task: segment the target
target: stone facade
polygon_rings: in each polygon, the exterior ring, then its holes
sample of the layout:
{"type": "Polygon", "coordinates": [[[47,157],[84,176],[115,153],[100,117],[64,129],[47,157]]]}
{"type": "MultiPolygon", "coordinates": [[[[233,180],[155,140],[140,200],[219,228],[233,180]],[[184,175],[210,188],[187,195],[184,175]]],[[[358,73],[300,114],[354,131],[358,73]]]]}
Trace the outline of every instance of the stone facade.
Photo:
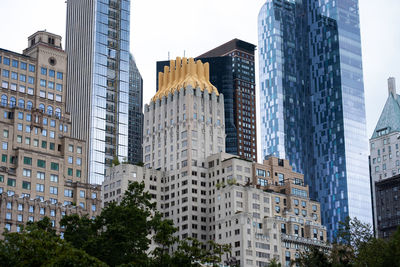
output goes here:
{"type": "Polygon", "coordinates": [[[298,257],[300,252],[311,246],[317,246],[323,249],[330,249],[326,241],[326,228],[321,225],[320,210],[320,204],[308,198],[308,187],[304,186],[304,180],[302,174],[292,172],[288,161],[275,158],[270,158],[262,164],[253,163],[238,156],[221,152],[207,157],[201,178],[194,176],[179,179],[180,185],[168,184],[168,180],[172,177],[170,171],[161,171],[128,164],[121,164],[110,169],[103,184],[103,196],[105,204],[111,201],[119,201],[127,187],[129,181],[144,181],[146,190],[151,194],[153,199],[157,204],[157,208],[165,217],[181,224],[177,233],[180,238],[194,237],[202,241],[213,240],[221,244],[232,244],[232,255],[224,255],[222,261],[234,260],[242,266],[265,266],[274,258],[278,259],[284,266],[289,266],[290,261],[298,257]],[[256,184],[262,176],[267,181],[267,185],[256,184]],[[279,174],[284,174],[286,178],[279,184],[279,174]],[[190,183],[192,190],[186,190],[190,183]]]}
{"type": "MultiPolygon", "coordinates": [[[[86,157],[85,142],[70,137],[71,122],[69,114],[65,112],[65,93],[67,61],[67,57],[61,46],[61,37],[44,31],[39,31],[28,38],[28,47],[22,54],[0,49],[1,93],[0,114],[1,118],[0,123],[1,160],[0,167],[0,191],[4,203],[14,201],[18,195],[25,204],[25,208],[39,201],[41,205],[66,206],[71,205],[82,206],[82,212],[94,214],[100,210],[100,187],[92,187],[86,184],[86,157]],[[96,195],[94,201],[87,200],[92,192],[96,195]]],[[[17,222],[9,221],[10,227],[12,231],[16,230],[17,222]]],[[[4,230],[4,217],[1,216],[0,228],[4,230]]],[[[27,221],[29,216],[23,216],[22,224],[27,221]]],[[[63,207],[63,211],[74,207],[63,207]]]]}

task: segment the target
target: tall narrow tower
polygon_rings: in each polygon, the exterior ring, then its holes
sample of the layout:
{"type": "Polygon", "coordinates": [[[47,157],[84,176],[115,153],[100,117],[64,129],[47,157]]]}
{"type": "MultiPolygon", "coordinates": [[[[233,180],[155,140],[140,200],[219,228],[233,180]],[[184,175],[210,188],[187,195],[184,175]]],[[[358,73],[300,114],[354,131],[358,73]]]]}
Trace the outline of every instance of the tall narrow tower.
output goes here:
{"type": "Polygon", "coordinates": [[[179,227],[179,233],[182,238],[189,237],[195,237],[202,241],[208,240],[209,229],[212,214],[208,209],[212,197],[209,191],[209,185],[206,178],[207,170],[206,158],[211,155],[225,150],[224,105],[223,95],[218,93],[217,89],[209,82],[209,65],[193,59],[177,58],[176,62],[171,60],[170,66],[164,66],[164,72],[159,74],[159,89],[149,104],[144,105],[144,128],[143,145],[144,163],[147,168],[159,169],[168,171],[168,177],[163,178],[162,185],[165,193],[162,199],[167,202],[162,206],[165,217],[173,220],[175,226],[179,227]]]}
{"type": "Polygon", "coordinates": [[[67,0],[66,51],[68,55],[67,101],[67,111],[71,113],[72,121],[72,136],[86,140],[88,155],[88,177],[90,183],[101,184],[104,178],[105,168],[111,165],[113,159],[117,157],[121,160],[128,157],[128,116],[129,82],[129,42],[130,0],[67,0]]]}
{"type": "Polygon", "coordinates": [[[301,1],[279,0],[267,0],[261,9],[258,20],[259,38],[260,100],[262,156],[273,155],[290,160],[295,170],[304,174],[309,185],[311,197],[321,202],[323,224],[327,226],[330,239],[334,238],[340,222],[345,220],[347,216],[356,217],[366,223],[372,223],[370,189],[368,170],[368,151],[361,52],[361,45],[358,0],[338,1],[328,0],[324,1],[310,0],[301,1]]]}

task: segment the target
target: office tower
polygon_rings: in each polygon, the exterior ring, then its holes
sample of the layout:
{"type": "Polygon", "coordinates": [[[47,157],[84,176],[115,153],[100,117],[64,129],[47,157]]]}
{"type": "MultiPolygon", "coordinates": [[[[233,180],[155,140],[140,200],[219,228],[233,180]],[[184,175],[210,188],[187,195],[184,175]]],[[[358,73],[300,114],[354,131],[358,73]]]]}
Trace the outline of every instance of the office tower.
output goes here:
{"type": "Polygon", "coordinates": [[[132,163],[132,164],[136,163],[143,162],[143,147],[142,149],[143,138],[143,80],[137,67],[134,57],[130,54],[129,69],[129,107],[128,130],[128,162],[132,163]]]}
{"type": "MultiPolygon", "coordinates": [[[[255,45],[236,39],[234,39],[226,43],[197,57],[196,60],[210,63],[210,82],[218,88],[218,91],[224,95],[225,121],[225,130],[226,136],[225,147],[225,151],[253,161],[257,161],[256,115],[255,88],[255,76],[254,57],[255,45]]],[[[169,65],[168,61],[157,62],[157,73],[162,71],[164,66],[169,65]]]]}
{"type": "Polygon", "coordinates": [[[128,156],[128,110],[129,88],[129,44],[130,0],[68,0],[67,4],[66,49],[68,60],[67,95],[67,110],[73,116],[71,133],[73,137],[87,140],[86,148],[88,152],[87,163],[88,168],[87,172],[90,183],[101,184],[104,178],[105,168],[111,165],[114,158],[125,160],[128,156]]]}
{"type": "Polygon", "coordinates": [[[394,178],[389,181],[383,181],[389,178],[400,174],[400,152],[399,148],[400,142],[400,97],[396,92],[395,79],[391,77],[388,80],[388,97],[372,136],[369,141],[370,145],[371,186],[373,204],[375,233],[380,237],[388,237],[389,233],[393,232],[400,223],[399,219],[399,215],[391,215],[393,203],[388,198],[392,192],[384,192],[389,186],[393,186],[393,194],[397,194],[396,189],[396,184],[400,179],[394,178]],[[379,188],[377,187],[379,183],[379,188]]]}
{"type": "Polygon", "coordinates": [[[71,137],[71,116],[65,109],[65,91],[67,71],[67,55],[62,49],[60,36],[44,31],[39,31],[28,38],[28,47],[21,54],[0,48],[1,95],[0,110],[1,117],[0,124],[1,159],[0,173],[0,233],[6,228],[10,231],[18,231],[21,225],[30,221],[37,221],[45,216],[49,217],[57,231],[61,231],[59,221],[64,214],[77,213],[81,215],[86,214],[90,216],[97,215],[100,210],[100,186],[94,186],[87,184],[86,168],[86,152],[85,141],[71,137]]]}
{"type": "MultiPolygon", "coordinates": [[[[284,266],[290,266],[291,261],[297,258],[306,249],[312,246],[325,250],[329,249],[330,245],[326,243],[326,227],[321,225],[320,204],[308,197],[308,187],[304,185],[303,175],[292,171],[288,161],[272,157],[260,164],[248,161],[227,153],[221,152],[207,157],[205,167],[201,170],[206,174],[204,178],[199,179],[187,177],[181,178],[181,187],[175,187],[170,182],[171,172],[158,170],[127,164],[121,164],[108,169],[103,185],[102,195],[105,205],[113,201],[119,202],[128,186],[129,181],[145,182],[145,190],[150,193],[158,210],[167,216],[171,216],[170,206],[177,206],[180,193],[193,204],[192,209],[187,209],[188,204],[184,202],[178,207],[183,225],[177,230],[180,237],[185,234],[186,224],[192,223],[191,227],[207,229],[208,237],[220,244],[232,244],[232,255],[223,255],[221,263],[233,262],[241,266],[267,266],[270,261],[275,258],[284,266]],[[208,204],[198,213],[197,198],[203,199],[208,204]],[[193,188],[187,192],[188,184],[200,184],[199,189],[193,188]],[[202,195],[200,189],[211,192],[211,196],[208,201],[206,195],[202,195]],[[249,185],[247,181],[259,181],[261,185],[249,185]]],[[[195,237],[197,233],[193,232],[191,237],[195,237]]],[[[149,250],[155,249],[153,244],[149,250]]],[[[201,236],[197,236],[202,242],[201,236]]]]}
{"type": "Polygon", "coordinates": [[[206,183],[207,179],[205,169],[207,156],[225,150],[224,112],[223,97],[209,81],[209,65],[200,61],[195,62],[193,58],[177,58],[175,62],[171,60],[170,66],[164,66],[164,72],[159,74],[159,89],[149,104],[144,105],[144,123],[143,150],[145,167],[169,171],[169,175],[164,181],[163,187],[166,193],[165,200],[169,202],[164,205],[164,213],[165,217],[173,220],[175,226],[180,228],[179,234],[181,238],[194,237],[202,241],[209,240],[209,215],[206,210],[211,195],[207,191],[206,183]]]}
{"type": "Polygon", "coordinates": [[[358,0],[342,1],[322,1],[310,0],[304,1],[268,0],[261,9],[258,20],[259,40],[260,94],[262,157],[270,155],[288,159],[296,171],[303,173],[310,188],[310,197],[321,202],[323,224],[328,227],[329,239],[333,239],[339,226],[339,221],[343,221],[347,216],[356,217],[364,222],[371,223],[370,188],[368,173],[366,127],[358,6],[358,0]]]}

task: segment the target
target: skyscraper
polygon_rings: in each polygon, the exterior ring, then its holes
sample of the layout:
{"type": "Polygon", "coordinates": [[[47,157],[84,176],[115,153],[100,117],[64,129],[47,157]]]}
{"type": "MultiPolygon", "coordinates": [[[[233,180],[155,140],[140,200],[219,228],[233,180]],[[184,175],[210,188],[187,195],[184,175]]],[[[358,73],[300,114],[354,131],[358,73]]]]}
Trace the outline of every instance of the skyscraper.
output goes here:
{"type": "Polygon", "coordinates": [[[225,113],[226,152],[237,155],[250,160],[257,161],[256,115],[255,84],[255,76],[254,55],[256,46],[247,42],[238,39],[234,39],[226,43],[199,56],[198,59],[210,63],[210,80],[220,91],[224,95],[225,113]],[[221,73],[222,70],[231,68],[232,83],[226,83],[226,78],[221,73]],[[223,68],[212,62],[225,58],[225,64],[223,68]]]}
{"type": "MultiPolygon", "coordinates": [[[[243,158],[255,161],[257,161],[256,113],[255,94],[255,76],[254,57],[255,45],[238,39],[234,39],[197,57],[196,59],[210,64],[210,82],[217,87],[219,91],[224,95],[226,146],[225,151],[231,154],[238,155],[243,158]]],[[[157,63],[157,73],[162,72],[164,67],[169,65],[169,61],[161,61],[157,63]]]]}
{"type": "Polygon", "coordinates": [[[130,0],[68,0],[67,6],[66,51],[68,55],[67,100],[67,110],[73,116],[71,133],[73,137],[87,140],[86,146],[88,153],[87,161],[89,182],[99,184],[103,181],[106,167],[112,165],[112,161],[116,156],[121,160],[128,157],[128,110],[129,88],[129,43],[130,0]]]}
{"type": "Polygon", "coordinates": [[[143,80],[137,67],[134,57],[130,54],[129,73],[129,109],[128,132],[128,161],[133,164],[138,163],[143,161],[143,153],[142,149],[143,137],[143,110],[142,106],[143,100],[143,80]]]}
{"type": "Polygon", "coordinates": [[[324,1],[308,0],[304,1],[268,0],[261,9],[258,20],[259,40],[261,135],[263,157],[270,155],[289,159],[295,170],[304,174],[309,185],[311,197],[321,202],[322,218],[323,222],[328,228],[329,238],[333,238],[339,226],[339,221],[343,221],[347,216],[356,217],[364,222],[371,223],[370,194],[364,96],[358,6],[358,0],[340,1],[324,1]]]}
{"type": "Polygon", "coordinates": [[[398,225],[400,225],[400,214],[396,214],[396,206],[399,202],[395,196],[398,190],[400,169],[400,112],[400,96],[396,93],[395,78],[391,77],[388,80],[388,97],[374,131],[370,140],[370,155],[372,198],[373,202],[374,220],[375,233],[380,237],[387,237],[396,230],[398,225]]]}

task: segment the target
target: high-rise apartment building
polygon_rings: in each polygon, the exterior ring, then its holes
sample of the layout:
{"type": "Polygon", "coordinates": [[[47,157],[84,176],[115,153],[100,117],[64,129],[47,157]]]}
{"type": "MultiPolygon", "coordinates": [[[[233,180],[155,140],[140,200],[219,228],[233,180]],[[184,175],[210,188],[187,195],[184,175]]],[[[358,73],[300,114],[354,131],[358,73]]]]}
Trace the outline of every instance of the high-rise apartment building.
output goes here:
{"type": "Polygon", "coordinates": [[[195,237],[201,241],[215,240],[218,244],[231,244],[231,255],[222,255],[222,263],[233,262],[242,266],[267,266],[272,259],[277,259],[284,266],[290,266],[291,262],[299,256],[301,252],[312,246],[325,250],[331,248],[326,242],[326,227],[321,225],[320,204],[309,198],[308,187],[304,183],[303,175],[292,171],[288,161],[272,157],[260,164],[241,159],[237,156],[221,152],[210,156],[206,158],[207,165],[200,170],[206,175],[200,179],[192,174],[182,177],[175,183],[171,183],[171,172],[158,170],[127,164],[121,164],[108,170],[103,186],[102,192],[105,205],[112,201],[120,201],[130,181],[144,182],[146,191],[150,193],[159,211],[169,218],[178,211],[174,221],[182,221],[182,225],[178,229],[178,237],[195,237]],[[205,229],[208,235],[198,235],[196,229],[188,236],[186,229],[191,227],[197,229],[205,229]],[[198,203],[206,204],[200,208],[198,203]],[[172,214],[171,206],[176,208],[172,214]],[[187,189],[191,183],[191,190],[187,189]]]}
{"type": "Polygon", "coordinates": [[[142,149],[143,138],[143,80],[137,67],[134,57],[130,54],[129,73],[129,107],[128,130],[128,156],[127,161],[133,164],[136,163],[143,162],[143,147],[142,149]]]}
{"type": "Polygon", "coordinates": [[[370,143],[371,188],[372,194],[372,200],[374,215],[374,225],[376,234],[380,237],[388,237],[390,231],[393,232],[400,223],[400,214],[395,215],[395,209],[392,208],[396,201],[397,197],[391,201],[388,196],[392,196],[392,192],[385,192],[391,185],[393,190],[393,195],[397,194],[399,177],[395,178],[383,183],[383,181],[399,174],[400,174],[400,96],[396,93],[395,78],[388,78],[388,97],[369,143],[370,143]],[[376,187],[379,183],[379,188],[376,187]]]}
{"type": "Polygon", "coordinates": [[[149,104],[144,106],[144,125],[143,150],[145,167],[168,171],[168,177],[162,179],[165,194],[163,199],[167,201],[163,206],[163,212],[166,218],[172,219],[175,226],[180,229],[179,234],[182,238],[189,237],[195,237],[202,241],[209,240],[209,227],[211,220],[207,205],[212,197],[207,189],[206,180],[206,157],[225,150],[224,109],[224,98],[209,81],[209,65],[200,61],[195,62],[193,58],[178,58],[163,68],[165,72],[159,73],[159,84],[157,92],[149,104]]]}
{"type": "Polygon", "coordinates": [[[1,116],[0,125],[1,158],[0,167],[0,230],[18,231],[22,225],[29,221],[37,221],[48,215],[56,230],[61,231],[59,221],[63,215],[72,213],[96,215],[100,212],[100,186],[94,186],[87,184],[86,168],[86,150],[85,141],[71,137],[71,117],[65,108],[67,65],[67,55],[62,49],[60,36],[40,30],[28,38],[28,46],[22,54],[0,49],[1,94],[0,111],[1,116]]]}
{"type": "Polygon", "coordinates": [[[333,238],[339,226],[339,221],[343,221],[347,216],[356,217],[364,222],[372,223],[368,165],[366,127],[359,19],[358,1],[324,1],[308,0],[304,1],[268,0],[261,9],[258,19],[259,45],[261,137],[263,158],[270,155],[288,159],[296,171],[303,173],[310,188],[310,196],[321,202],[323,224],[328,227],[329,239],[333,238]]]}
{"type": "Polygon", "coordinates": [[[89,182],[99,184],[103,181],[106,167],[111,165],[113,159],[117,157],[121,160],[128,159],[128,126],[129,70],[130,0],[68,0],[67,4],[66,49],[68,57],[67,96],[67,110],[74,118],[71,131],[73,137],[87,140],[86,147],[88,154],[87,161],[89,182]]]}
{"type": "MultiPolygon", "coordinates": [[[[224,95],[225,121],[225,132],[226,136],[225,147],[226,152],[232,154],[257,162],[256,112],[255,87],[255,70],[254,61],[255,45],[249,43],[238,39],[234,39],[226,43],[197,57],[196,60],[209,63],[210,67],[210,82],[218,88],[218,91],[224,95]]],[[[168,65],[169,61],[157,62],[157,72],[162,72],[164,66],[168,65]]]]}

